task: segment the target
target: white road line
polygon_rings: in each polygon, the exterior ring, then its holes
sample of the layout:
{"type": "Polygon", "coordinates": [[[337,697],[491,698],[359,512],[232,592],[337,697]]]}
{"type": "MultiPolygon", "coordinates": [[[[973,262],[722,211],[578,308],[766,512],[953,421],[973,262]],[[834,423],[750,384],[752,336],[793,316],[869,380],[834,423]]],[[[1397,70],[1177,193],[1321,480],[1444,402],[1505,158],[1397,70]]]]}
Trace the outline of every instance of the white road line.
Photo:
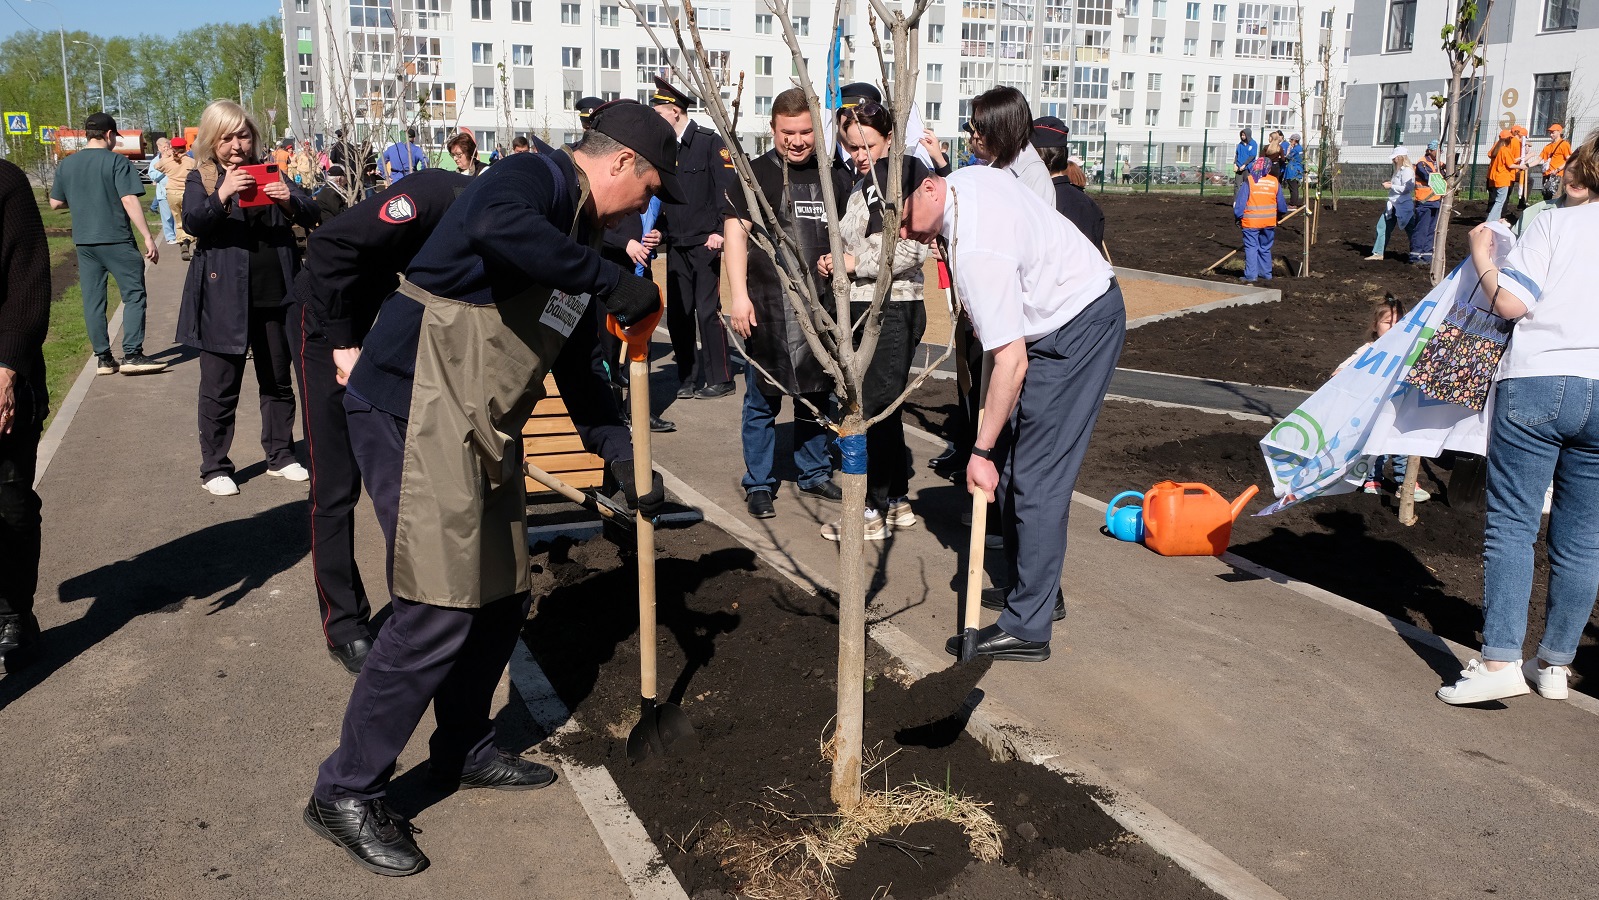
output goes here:
{"type": "Polygon", "coordinates": [[[1113,394],[1107,394],[1105,400],[1141,404],[1160,408],[1183,409],[1231,417],[1238,420],[1276,425],[1277,420],[1268,416],[1206,407],[1113,394]]]}
{"type": "MultiPolygon", "coordinates": [[[[635,900],[688,900],[687,896],[608,771],[602,767],[588,767],[563,759],[561,764],[565,777],[587,814],[635,900]]],[[[577,731],[579,727],[526,646],[519,639],[509,664],[512,680],[539,728],[548,736],[577,731]]]]}

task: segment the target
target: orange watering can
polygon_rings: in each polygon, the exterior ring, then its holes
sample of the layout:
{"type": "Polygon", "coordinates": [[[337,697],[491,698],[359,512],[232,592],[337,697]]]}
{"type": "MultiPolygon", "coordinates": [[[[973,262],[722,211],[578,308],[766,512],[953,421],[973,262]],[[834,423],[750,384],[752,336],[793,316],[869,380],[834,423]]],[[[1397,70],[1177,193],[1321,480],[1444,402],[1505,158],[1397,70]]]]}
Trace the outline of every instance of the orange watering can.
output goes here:
{"type": "Polygon", "coordinates": [[[1145,493],[1143,508],[1144,513],[1145,545],[1159,554],[1167,556],[1213,556],[1223,554],[1229,546],[1232,523],[1258,491],[1256,486],[1250,485],[1239,498],[1230,502],[1215,490],[1203,484],[1165,481],[1155,485],[1145,493]]]}

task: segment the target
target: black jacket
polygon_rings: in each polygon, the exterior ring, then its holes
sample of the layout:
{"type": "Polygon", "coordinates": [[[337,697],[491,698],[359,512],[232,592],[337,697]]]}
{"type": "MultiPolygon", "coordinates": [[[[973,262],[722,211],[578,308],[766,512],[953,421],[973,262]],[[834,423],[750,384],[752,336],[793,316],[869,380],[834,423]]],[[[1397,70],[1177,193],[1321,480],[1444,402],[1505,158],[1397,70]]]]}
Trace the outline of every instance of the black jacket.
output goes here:
{"type": "Polygon", "coordinates": [[[716,133],[690,122],[683,133],[678,150],[678,180],[687,203],[662,203],[661,216],[657,226],[662,231],[666,245],[678,247],[702,246],[710,234],[721,234],[729,196],[741,193],[730,154],[722,138],[716,133]]]}
{"type": "MultiPolygon", "coordinates": [[[[225,172],[209,165],[189,172],[184,192],[183,227],[197,241],[185,283],[176,334],[177,342],[213,353],[244,354],[249,347],[250,255],[256,240],[246,221],[245,213],[232,198],[225,204],[217,200],[216,191],[225,172]],[[208,173],[214,180],[208,188],[204,183],[208,173]]],[[[287,215],[274,203],[269,207],[267,244],[277,249],[286,288],[293,285],[299,264],[292,225],[312,229],[319,223],[319,210],[313,198],[297,186],[290,184],[290,211],[287,215]]],[[[289,303],[289,290],[282,302],[289,303]]]]}
{"type": "Polygon", "coordinates": [[[1065,175],[1057,175],[1052,178],[1056,194],[1056,204],[1058,212],[1070,221],[1103,253],[1103,246],[1105,227],[1105,217],[1099,206],[1086,192],[1072,184],[1065,175]]]}

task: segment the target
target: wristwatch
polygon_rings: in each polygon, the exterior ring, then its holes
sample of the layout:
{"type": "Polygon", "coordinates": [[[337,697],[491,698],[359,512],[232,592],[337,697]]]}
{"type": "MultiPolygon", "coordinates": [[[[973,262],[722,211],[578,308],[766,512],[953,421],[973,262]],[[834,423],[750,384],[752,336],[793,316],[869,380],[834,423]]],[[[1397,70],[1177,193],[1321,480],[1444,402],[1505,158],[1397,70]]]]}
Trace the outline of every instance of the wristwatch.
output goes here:
{"type": "Polygon", "coordinates": [[[986,460],[991,460],[991,456],[992,448],[983,448],[973,447],[971,451],[971,456],[986,460]]]}

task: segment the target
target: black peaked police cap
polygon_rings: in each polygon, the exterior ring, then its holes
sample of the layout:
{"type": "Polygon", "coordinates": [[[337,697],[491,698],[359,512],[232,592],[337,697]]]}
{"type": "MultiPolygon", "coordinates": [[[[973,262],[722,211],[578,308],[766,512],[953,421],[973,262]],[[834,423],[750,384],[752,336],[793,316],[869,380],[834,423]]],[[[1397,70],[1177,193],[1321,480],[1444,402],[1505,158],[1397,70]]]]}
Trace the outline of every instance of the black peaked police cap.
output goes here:
{"type": "Polygon", "coordinates": [[[624,101],[608,105],[596,112],[592,119],[592,129],[613,139],[632,150],[653,165],[660,176],[661,184],[660,194],[664,202],[685,203],[677,178],[677,138],[672,126],[650,108],[636,102],[624,101]]]}

